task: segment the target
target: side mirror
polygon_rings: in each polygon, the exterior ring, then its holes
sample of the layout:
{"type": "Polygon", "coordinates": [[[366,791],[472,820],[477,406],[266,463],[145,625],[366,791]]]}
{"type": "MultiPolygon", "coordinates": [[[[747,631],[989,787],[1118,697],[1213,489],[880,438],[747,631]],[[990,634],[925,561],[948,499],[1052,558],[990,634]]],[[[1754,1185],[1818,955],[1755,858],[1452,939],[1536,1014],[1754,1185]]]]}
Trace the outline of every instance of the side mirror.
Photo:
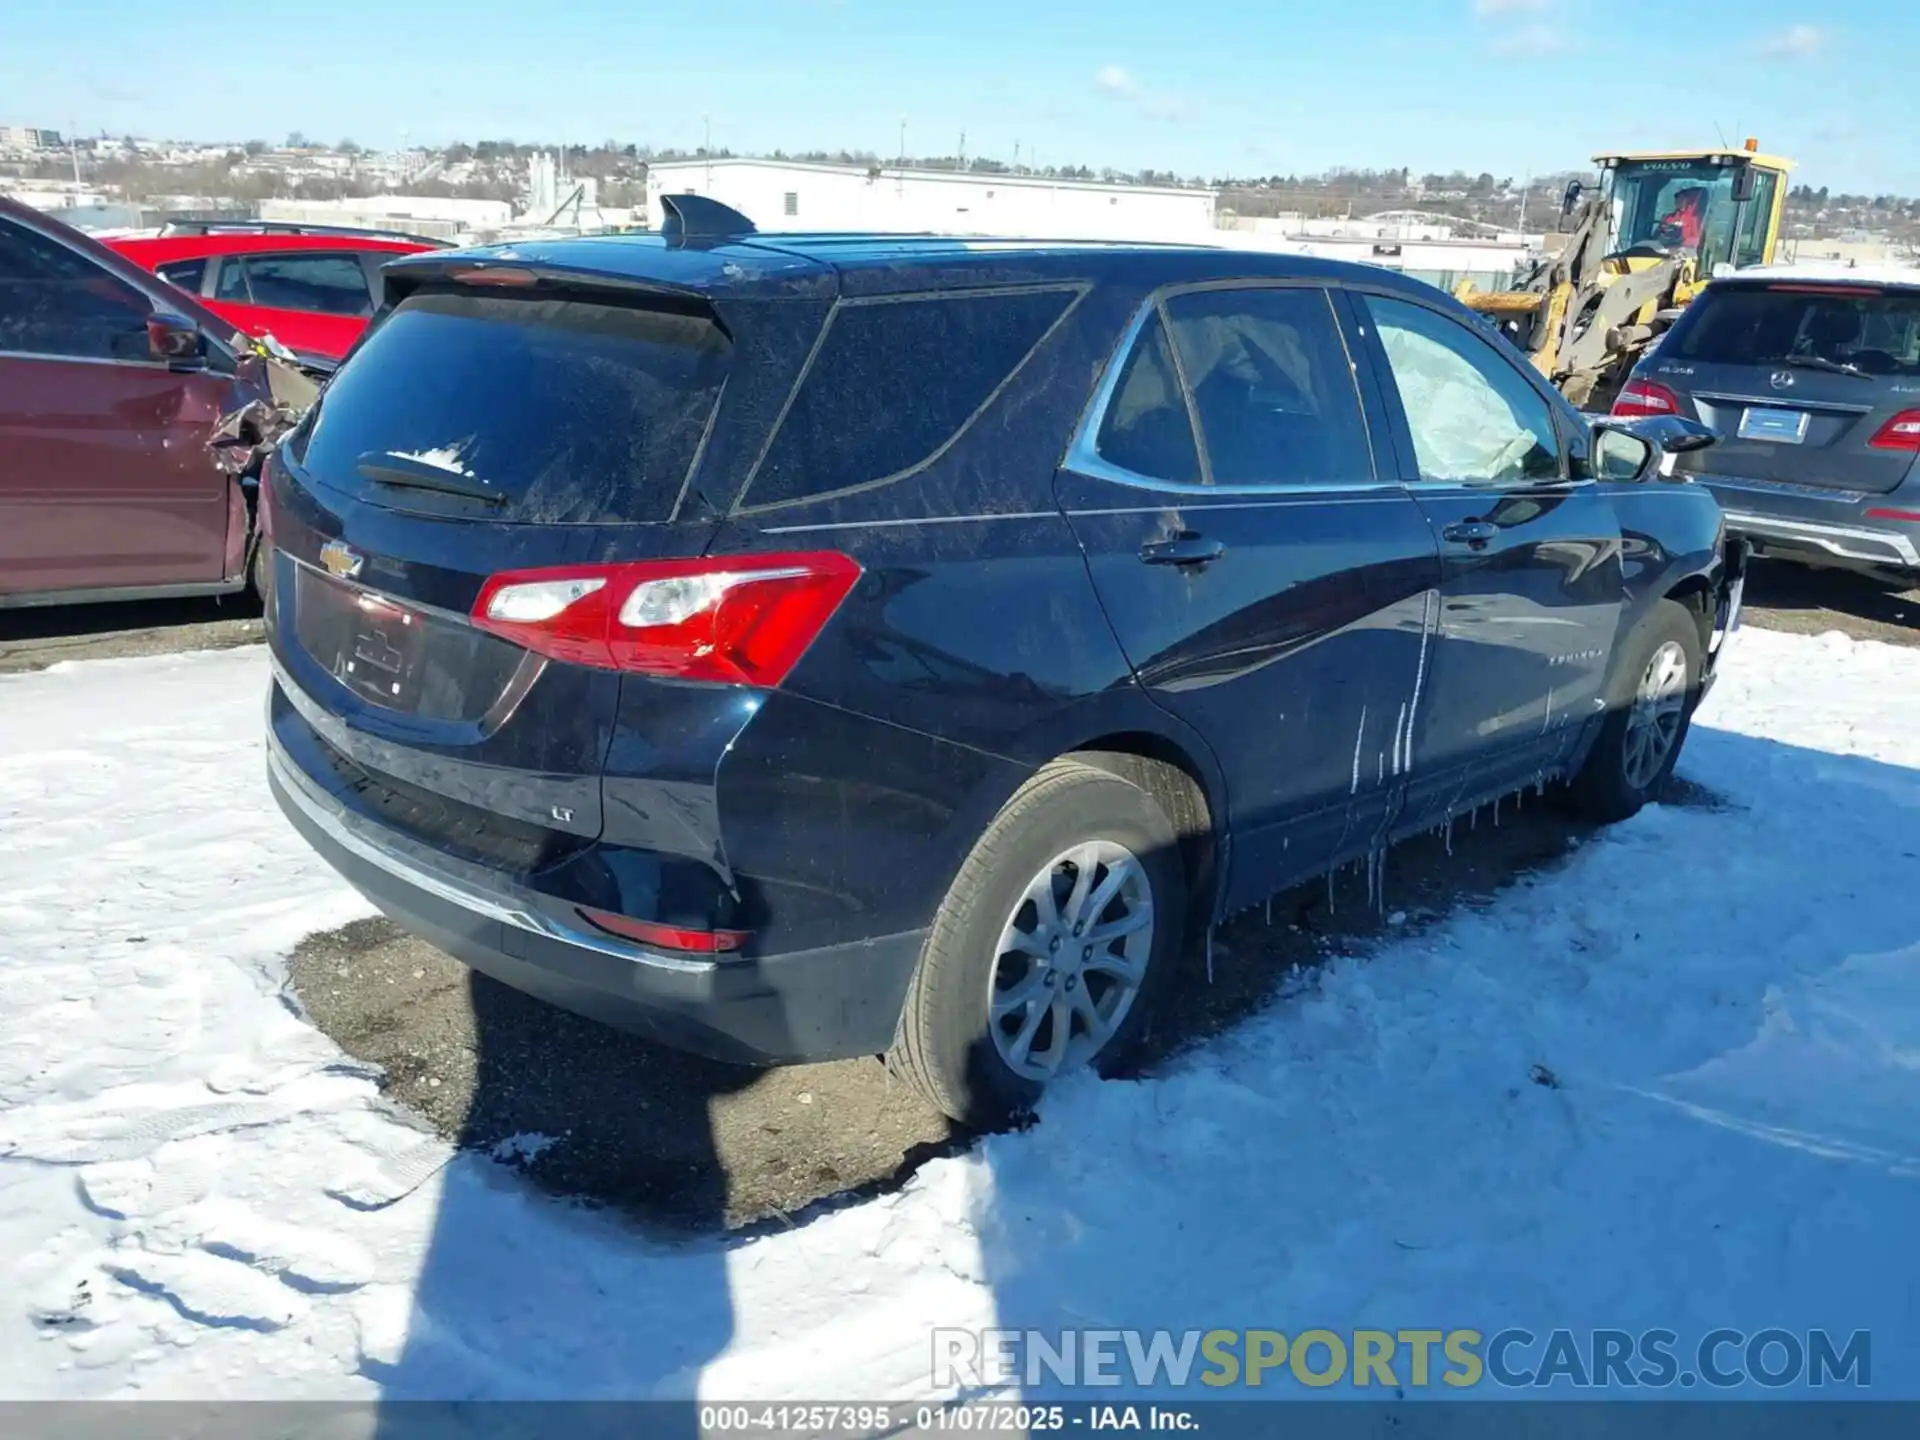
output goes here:
{"type": "Polygon", "coordinates": [[[198,327],[183,317],[165,312],[154,312],[146,321],[149,353],[152,359],[164,362],[176,368],[193,368],[205,361],[205,340],[198,327]]]}
{"type": "Polygon", "coordinates": [[[1585,188],[1581,181],[1577,179],[1569,182],[1563,193],[1561,210],[1562,216],[1571,215],[1579,204],[1585,188]]]}
{"type": "Polygon", "coordinates": [[[1592,465],[1596,478],[1609,481],[1626,482],[1640,479],[1652,467],[1658,452],[1652,444],[1623,430],[1599,427],[1594,437],[1592,465]]]}
{"type": "Polygon", "coordinates": [[[1616,481],[1630,481],[1645,478],[1664,457],[1701,450],[1718,442],[1717,432],[1702,424],[1675,415],[1627,418],[1603,417],[1594,421],[1593,465],[1597,478],[1616,481]]]}
{"type": "Polygon", "coordinates": [[[1757,175],[1751,164],[1742,164],[1734,173],[1731,188],[1731,199],[1736,204],[1744,204],[1753,200],[1757,191],[1757,175]]]}

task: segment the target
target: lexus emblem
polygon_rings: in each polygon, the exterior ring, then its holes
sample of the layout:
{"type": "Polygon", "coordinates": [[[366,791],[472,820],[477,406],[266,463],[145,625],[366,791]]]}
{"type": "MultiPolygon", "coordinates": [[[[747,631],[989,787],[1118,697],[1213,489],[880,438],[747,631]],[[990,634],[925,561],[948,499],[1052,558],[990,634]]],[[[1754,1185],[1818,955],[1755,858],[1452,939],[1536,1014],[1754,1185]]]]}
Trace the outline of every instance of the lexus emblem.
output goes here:
{"type": "Polygon", "coordinates": [[[1773,372],[1769,381],[1774,389],[1781,390],[1792,388],[1795,383],[1795,377],[1791,371],[1782,369],[1773,372]]]}
{"type": "Polygon", "coordinates": [[[331,539],[320,548],[319,559],[322,566],[331,574],[340,578],[350,579],[358,575],[364,566],[364,557],[339,541],[331,539]]]}

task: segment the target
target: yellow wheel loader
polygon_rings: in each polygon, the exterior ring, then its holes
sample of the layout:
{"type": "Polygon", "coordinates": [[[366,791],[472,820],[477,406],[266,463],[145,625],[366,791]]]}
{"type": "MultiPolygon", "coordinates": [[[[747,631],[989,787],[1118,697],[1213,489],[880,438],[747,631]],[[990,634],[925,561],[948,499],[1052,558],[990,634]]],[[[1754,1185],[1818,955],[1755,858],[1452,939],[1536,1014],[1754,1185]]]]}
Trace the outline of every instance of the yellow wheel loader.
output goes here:
{"type": "Polygon", "coordinates": [[[1756,141],[1748,140],[1743,149],[1606,154],[1594,157],[1602,176],[1597,190],[1574,182],[1563,197],[1562,216],[1572,223],[1562,248],[1539,261],[1509,292],[1478,292],[1466,281],[1455,293],[1464,303],[1488,316],[1576,406],[1606,409],[1641,353],[1715,274],[1774,260],[1792,161],[1759,153],[1756,141]]]}

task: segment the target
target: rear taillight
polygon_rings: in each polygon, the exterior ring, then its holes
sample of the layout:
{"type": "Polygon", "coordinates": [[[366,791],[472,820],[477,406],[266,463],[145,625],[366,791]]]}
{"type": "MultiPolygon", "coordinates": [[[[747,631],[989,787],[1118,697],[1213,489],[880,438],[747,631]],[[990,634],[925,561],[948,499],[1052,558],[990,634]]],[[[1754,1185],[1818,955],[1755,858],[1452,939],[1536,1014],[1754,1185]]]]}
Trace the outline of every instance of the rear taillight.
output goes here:
{"type": "Polygon", "coordinates": [[[857,561],[838,552],[802,552],[574,566],[507,572],[489,578],[475,602],[471,617],[477,626],[535,652],[581,665],[690,680],[769,687],[780,685],[862,574],[857,561]]]}
{"type": "Polygon", "coordinates": [[[1612,409],[1613,415],[1624,417],[1668,416],[1678,414],[1681,405],[1677,396],[1671,389],[1654,382],[1636,379],[1628,382],[1619,392],[1612,409]]]}
{"type": "Polygon", "coordinates": [[[1910,522],[1920,522],[1920,511],[1881,507],[1869,508],[1865,513],[1865,518],[1910,522]]]}
{"type": "Polygon", "coordinates": [[[1869,443],[1873,448],[1920,453],[1920,409],[1910,409],[1894,415],[1878,430],[1869,443]]]}

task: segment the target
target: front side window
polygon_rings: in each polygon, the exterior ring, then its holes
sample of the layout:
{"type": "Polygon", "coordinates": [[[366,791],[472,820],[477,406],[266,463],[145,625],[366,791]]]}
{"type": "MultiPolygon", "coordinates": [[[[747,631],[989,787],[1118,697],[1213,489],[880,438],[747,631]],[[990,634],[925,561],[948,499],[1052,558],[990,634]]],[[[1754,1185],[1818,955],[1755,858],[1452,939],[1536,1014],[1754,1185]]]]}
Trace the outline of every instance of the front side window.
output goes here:
{"type": "Polygon", "coordinates": [[[1516,483],[1559,478],[1562,472],[1560,449],[1550,404],[1496,348],[1463,325],[1425,307],[1370,294],[1362,299],[1377,331],[1411,436],[1420,478],[1431,482],[1516,483]]]}
{"type": "Polygon", "coordinates": [[[148,297],[79,253],[22,226],[0,221],[0,352],[79,358],[143,361],[150,358],[145,323],[153,308],[148,297]]]}
{"type": "Polygon", "coordinates": [[[1370,449],[1352,369],[1327,292],[1316,288],[1232,289],[1177,294],[1165,307],[1199,424],[1207,475],[1214,485],[1287,486],[1372,478],[1370,449]]]}

